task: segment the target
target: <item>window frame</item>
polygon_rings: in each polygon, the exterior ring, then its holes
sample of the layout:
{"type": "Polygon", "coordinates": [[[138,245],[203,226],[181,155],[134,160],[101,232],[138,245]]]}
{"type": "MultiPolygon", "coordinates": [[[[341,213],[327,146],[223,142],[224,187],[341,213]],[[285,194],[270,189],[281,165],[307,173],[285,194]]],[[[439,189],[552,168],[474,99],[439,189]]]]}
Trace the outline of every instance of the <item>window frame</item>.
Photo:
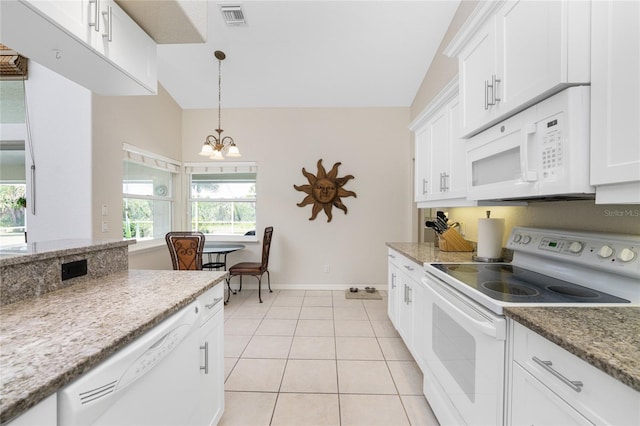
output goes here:
{"type": "MultiPolygon", "coordinates": [[[[254,202],[256,207],[256,233],[257,235],[258,211],[258,167],[256,162],[249,161],[245,162],[225,162],[223,163],[184,163],[185,177],[185,194],[186,204],[185,208],[186,214],[187,228],[193,231],[192,224],[192,207],[194,202],[214,202],[219,201],[224,202],[236,200],[209,198],[192,198],[191,194],[192,178],[193,175],[241,173],[256,173],[255,181],[256,195],[254,199],[236,199],[242,202],[254,202]]],[[[208,241],[229,242],[257,242],[259,236],[255,235],[205,234],[208,241]]]]}
{"type": "MultiPolygon", "coordinates": [[[[134,199],[146,201],[160,201],[169,203],[170,218],[166,224],[169,231],[175,229],[176,215],[176,206],[178,198],[176,191],[182,170],[182,166],[180,162],[149,151],[144,150],[129,144],[123,142],[123,159],[122,185],[124,181],[125,174],[124,163],[127,162],[170,173],[169,196],[131,194],[124,192],[124,188],[122,188],[122,210],[124,210],[124,199],[134,199]]],[[[151,247],[160,246],[165,244],[164,235],[141,239],[133,236],[131,240],[136,240],[136,244],[130,247],[130,251],[136,251],[151,247]]],[[[123,234],[121,238],[126,239],[123,234]]]]}

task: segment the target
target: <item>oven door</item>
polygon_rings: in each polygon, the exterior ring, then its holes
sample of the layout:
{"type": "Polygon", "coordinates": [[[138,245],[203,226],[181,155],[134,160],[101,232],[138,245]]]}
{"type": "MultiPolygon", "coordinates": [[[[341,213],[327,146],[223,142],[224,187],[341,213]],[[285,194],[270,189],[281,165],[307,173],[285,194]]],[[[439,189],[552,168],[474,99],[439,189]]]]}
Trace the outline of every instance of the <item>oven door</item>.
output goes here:
{"type": "Polygon", "coordinates": [[[424,393],[441,424],[496,425],[503,424],[503,400],[506,324],[505,318],[497,315],[480,306],[439,279],[427,273],[423,279],[425,286],[425,320],[427,324],[424,345],[424,393]]]}

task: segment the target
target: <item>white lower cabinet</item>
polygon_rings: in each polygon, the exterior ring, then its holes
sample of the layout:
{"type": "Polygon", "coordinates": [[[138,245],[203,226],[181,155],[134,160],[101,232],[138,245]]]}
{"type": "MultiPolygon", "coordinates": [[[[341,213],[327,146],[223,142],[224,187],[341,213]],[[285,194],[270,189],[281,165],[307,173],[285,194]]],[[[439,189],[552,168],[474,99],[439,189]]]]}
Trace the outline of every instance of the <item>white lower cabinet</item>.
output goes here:
{"type": "Polygon", "coordinates": [[[633,425],[640,424],[640,392],[629,387],[531,330],[518,323],[511,321],[513,360],[511,367],[510,391],[508,395],[509,412],[506,423],[513,425],[543,425],[596,424],[633,425]]]}
{"type": "Polygon", "coordinates": [[[200,328],[201,343],[199,348],[201,352],[200,377],[200,388],[199,392],[200,398],[198,417],[193,423],[197,425],[214,425],[218,423],[224,411],[224,315],[223,309],[224,291],[224,282],[204,293],[199,299],[203,310],[202,317],[202,324],[200,328]]]}
{"type": "Polygon", "coordinates": [[[402,339],[416,361],[421,367],[424,329],[423,314],[424,308],[423,295],[421,278],[423,273],[422,266],[393,250],[389,250],[389,295],[388,300],[390,317],[402,339]]]}
{"type": "Polygon", "coordinates": [[[203,363],[201,366],[201,390],[200,394],[201,400],[200,407],[201,417],[201,421],[196,424],[203,425],[214,425],[218,423],[224,410],[224,358],[223,345],[224,337],[223,324],[224,320],[223,315],[223,310],[220,310],[201,327],[202,340],[202,344],[200,348],[203,352],[203,363]]]}
{"type": "Polygon", "coordinates": [[[398,326],[398,319],[399,299],[401,291],[399,284],[399,269],[397,265],[401,255],[393,250],[389,249],[388,254],[388,315],[392,323],[397,330],[398,326]]]}

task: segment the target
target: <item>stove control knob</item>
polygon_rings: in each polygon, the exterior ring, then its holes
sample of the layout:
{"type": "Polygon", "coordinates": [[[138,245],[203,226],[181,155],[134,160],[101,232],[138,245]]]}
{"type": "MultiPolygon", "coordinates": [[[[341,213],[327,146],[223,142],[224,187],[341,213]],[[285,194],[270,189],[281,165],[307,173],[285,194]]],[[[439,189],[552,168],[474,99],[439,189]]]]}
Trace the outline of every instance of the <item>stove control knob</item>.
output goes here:
{"type": "Polygon", "coordinates": [[[524,236],[522,240],[523,244],[527,244],[530,243],[532,238],[528,235],[524,236]]]}
{"type": "Polygon", "coordinates": [[[623,262],[629,262],[635,259],[636,255],[636,253],[632,250],[627,248],[623,248],[620,252],[617,259],[623,262]]]}
{"type": "Polygon", "coordinates": [[[598,252],[598,256],[602,258],[607,258],[611,257],[614,251],[613,252],[613,248],[607,245],[605,245],[600,248],[598,252]]]}
{"type": "Polygon", "coordinates": [[[518,234],[514,235],[513,241],[516,243],[520,242],[522,238],[522,235],[521,234],[518,234]]]}
{"type": "Polygon", "coordinates": [[[568,248],[568,250],[572,253],[579,253],[581,252],[583,248],[583,244],[581,242],[575,241],[573,242],[571,242],[568,248]]]}

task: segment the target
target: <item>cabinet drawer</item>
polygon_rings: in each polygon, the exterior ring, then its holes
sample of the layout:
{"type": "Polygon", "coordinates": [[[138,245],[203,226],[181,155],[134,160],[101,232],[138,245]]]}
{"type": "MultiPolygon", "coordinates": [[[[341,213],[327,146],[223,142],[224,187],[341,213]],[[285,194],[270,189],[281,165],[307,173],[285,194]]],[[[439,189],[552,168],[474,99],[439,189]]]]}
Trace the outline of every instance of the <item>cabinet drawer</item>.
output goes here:
{"type": "Polygon", "coordinates": [[[412,280],[420,283],[423,273],[423,267],[417,263],[398,253],[396,253],[396,259],[395,263],[399,270],[412,280]]]}
{"type": "Polygon", "coordinates": [[[518,323],[514,323],[513,357],[516,362],[580,413],[596,424],[640,424],[640,393],[631,388],[536,333],[518,323]],[[582,382],[581,386],[575,382],[582,382]]]}
{"type": "Polygon", "coordinates": [[[214,286],[198,297],[198,301],[200,304],[203,311],[201,319],[201,323],[205,322],[217,312],[221,310],[224,304],[223,302],[224,298],[224,289],[225,281],[222,281],[214,286]]]}

